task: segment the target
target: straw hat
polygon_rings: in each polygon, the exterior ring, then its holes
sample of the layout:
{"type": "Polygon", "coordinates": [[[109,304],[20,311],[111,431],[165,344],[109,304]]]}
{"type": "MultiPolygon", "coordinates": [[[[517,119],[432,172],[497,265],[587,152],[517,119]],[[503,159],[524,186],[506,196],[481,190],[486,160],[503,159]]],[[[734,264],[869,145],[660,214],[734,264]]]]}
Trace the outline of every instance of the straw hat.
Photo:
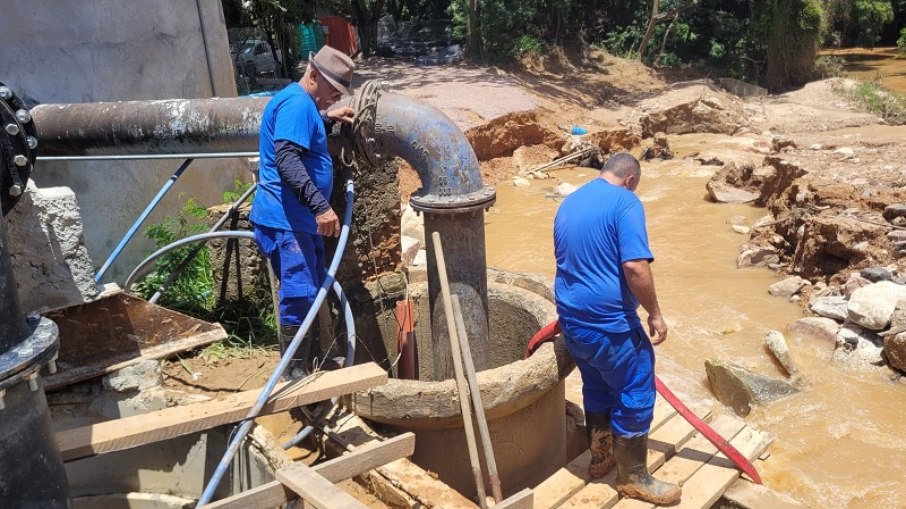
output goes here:
{"type": "Polygon", "coordinates": [[[347,94],[352,94],[351,82],[355,68],[355,64],[348,56],[336,49],[325,45],[315,54],[309,54],[309,61],[322,76],[335,88],[347,94]]]}

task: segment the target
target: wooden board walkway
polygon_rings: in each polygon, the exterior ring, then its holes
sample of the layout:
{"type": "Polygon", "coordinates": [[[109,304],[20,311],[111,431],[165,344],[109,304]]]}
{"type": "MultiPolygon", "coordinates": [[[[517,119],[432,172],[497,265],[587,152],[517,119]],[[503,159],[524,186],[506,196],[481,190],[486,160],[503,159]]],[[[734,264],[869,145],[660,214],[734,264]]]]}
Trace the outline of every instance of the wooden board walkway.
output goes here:
{"type": "MultiPolygon", "coordinates": [[[[740,472],[684,419],[659,397],[657,401],[649,439],[648,467],[651,472],[662,480],[682,484],[683,496],[680,503],[669,507],[707,509],[739,478],[740,472]]],[[[587,472],[591,452],[587,451],[535,488],[535,507],[549,509],[653,509],[655,505],[629,499],[621,499],[615,488],[615,470],[600,479],[589,480],[587,472]]],[[[762,453],[771,442],[767,435],[747,426],[744,421],[733,416],[719,416],[711,425],[747,457],[752,460],[762,453]]],[[[711,420],[711,413],[698,411],[698,416],[707,422],[711,420]]]]}

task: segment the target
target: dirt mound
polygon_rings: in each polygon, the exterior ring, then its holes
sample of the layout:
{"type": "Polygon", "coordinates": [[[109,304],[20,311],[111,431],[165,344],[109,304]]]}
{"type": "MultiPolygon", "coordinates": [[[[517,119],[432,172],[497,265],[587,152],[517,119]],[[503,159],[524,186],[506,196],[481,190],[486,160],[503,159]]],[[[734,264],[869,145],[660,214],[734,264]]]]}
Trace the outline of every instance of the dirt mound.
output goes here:
{"type": "Polygon", "coordinates": [[[731,135],[738,131],[747,122],[742,100],[730,94],[709,81],[691,83],[683,86],[679,86],[667,92],[641,102],[640,107],[646,114],[639,119],[644,137],[650,137],[659,132],[670,134],[705,133],[718,133],[731,135]]]}
{"type": "Polygon", "coordinates": [[[483,125],[471,128],[465,134],[473,148],[479,161],[484,161],[495,158],[512,155],[515,150],[521,146],[548,143],[552,144],[554,148],[558,148],[562,141],[561,137],[551,130],[539,125],[536,111],[523,111],[505,115],[483,125]]]}

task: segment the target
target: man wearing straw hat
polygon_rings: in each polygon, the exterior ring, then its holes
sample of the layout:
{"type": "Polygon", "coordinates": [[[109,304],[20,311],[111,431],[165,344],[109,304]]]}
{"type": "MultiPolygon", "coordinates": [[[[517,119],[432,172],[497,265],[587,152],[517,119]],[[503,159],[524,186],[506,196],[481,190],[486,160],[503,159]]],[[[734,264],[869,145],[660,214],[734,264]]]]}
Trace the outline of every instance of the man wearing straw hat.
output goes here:
{"type": "MultiPolygon", "coordinates": [[[[262,117],[259,142],[259,181],[250,216],[259,248],[269,261],[275,278],[279,278],[278,333],[282,353],[292,340],[310,309],[325,276],[324,246],[322,236],[339,236],[341,226],[338,217],[328,202],[333,184],[333,162],[327,147],[327,132],[334,122],[352,123],[354,112],[349,106],[329,110],[345,94],[351,94],[351,82],[355,66],[348,56],[333,48],[326,46],[310,57],[303,76],[298,83],[292,83],[274,96],[265,109],[262,117]]],[[[308,340],[317,346],[317,335],[309,333],[308,340]]],[[[306,348],[299,348],[303,355],[297,358],[304,365],[306,348]]],[[[318,348],[309,346],[314,356],[319,355],[318,348]]]]}

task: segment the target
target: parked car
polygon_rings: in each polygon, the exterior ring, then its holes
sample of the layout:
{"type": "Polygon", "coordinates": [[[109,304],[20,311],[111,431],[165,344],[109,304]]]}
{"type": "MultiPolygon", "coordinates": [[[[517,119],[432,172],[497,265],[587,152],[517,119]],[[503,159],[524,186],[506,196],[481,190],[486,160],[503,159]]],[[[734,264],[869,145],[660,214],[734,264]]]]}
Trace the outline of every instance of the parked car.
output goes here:
{"type": "Polygon", "coordinates": [[[276,57],[268,42],[260,40],[246,40],[235,42],[231,47],[231,54],[237,74],[245,75],[253,83],[259,74],[269,74],[273,75],[276,71],[278,65],[276,57]]]}

